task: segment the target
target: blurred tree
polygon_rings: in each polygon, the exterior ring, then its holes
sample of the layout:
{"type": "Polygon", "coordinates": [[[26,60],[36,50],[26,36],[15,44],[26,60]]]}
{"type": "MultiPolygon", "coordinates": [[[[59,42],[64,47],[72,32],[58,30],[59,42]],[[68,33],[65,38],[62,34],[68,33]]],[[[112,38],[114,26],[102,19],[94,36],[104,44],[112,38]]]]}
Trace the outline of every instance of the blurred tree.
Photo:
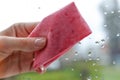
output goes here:
{"type": "Polygon", "coordinates": [[[118,57],[119,55],[120,57],[120,13],[118,0],[106,0],[108,1],[104,0],[101,5],[100,8],[104,18],[104,25],[102,26],[104,26],[107,33],[107,35],[109,38],[109,47],[111,59],[110,63],[113,63],[113,61],[117,61],[118,57]]]}

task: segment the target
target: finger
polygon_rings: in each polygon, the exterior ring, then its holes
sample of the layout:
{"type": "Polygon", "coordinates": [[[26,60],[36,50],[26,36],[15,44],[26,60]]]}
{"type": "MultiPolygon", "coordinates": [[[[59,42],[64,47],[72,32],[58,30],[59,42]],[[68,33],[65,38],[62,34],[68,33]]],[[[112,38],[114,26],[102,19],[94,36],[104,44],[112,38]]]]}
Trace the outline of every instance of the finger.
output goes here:
{"type": "Polygon", "coordinates": [[[13,25],[11,25],[17,29],[15,30],[19,30],[19,32],[21,27],[21,30],[26,30],[24,31],[28,32],[28,35],[31,31],[32,33],[32,30],[36,27],[39,22],[33,22],[29,23],[17,23],[13,25]]]}
{"type": "Polygon", "coordinates": [[[39,22],[35,22],[33,23],[24,23],[25,26],[23,27],[30,33],[31,33],[33,29],[37,26],[39,22]]]}
{"type": "Polygon", "coordinates": [[[46,40],[45,38],[23,38],[9,37],[0,37],[0,50],[3,51],[11,51],[18,50],[28,52],[39,50],[43,48],[45,46],[46,40]]]}
{"type": "Polygon", "coordinates": [[[29,33],[32,32],[32,31],[35,27],[35,25],[36,27],[39,22],[32,22],[30,23],[16,23],[11,26],[3,31],[0,32],[0,35],[3,36],[11,36],[24,37],[25,35],[25,37],[29,35],[27,34],[31,34],[29,33]],[[23,34],[20,32],[26,33],[26,35],[24,33],[24,36],[20,36],[16,34],[23,34]]]}

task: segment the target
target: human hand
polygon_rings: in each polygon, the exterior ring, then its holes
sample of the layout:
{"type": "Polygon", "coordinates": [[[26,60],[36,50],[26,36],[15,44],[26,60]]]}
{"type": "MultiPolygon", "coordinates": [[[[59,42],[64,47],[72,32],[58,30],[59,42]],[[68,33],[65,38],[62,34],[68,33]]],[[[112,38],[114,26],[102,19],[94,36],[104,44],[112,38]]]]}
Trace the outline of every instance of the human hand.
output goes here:
{"type": "Polygon", "coordinates": [[[32,71],[32,64],[34,56],[34,51],[41,50],[45,45],[46,39],[44,37],[30,38],[27,37],[30,33],[35,27],[38,24],[36,23],[19,23],[12,25],[12,26],[5,30],[1,32],[0,33],[0,78],[4,78],[12,76],[18,74],[26,72],[28,72],[32,71]]]}

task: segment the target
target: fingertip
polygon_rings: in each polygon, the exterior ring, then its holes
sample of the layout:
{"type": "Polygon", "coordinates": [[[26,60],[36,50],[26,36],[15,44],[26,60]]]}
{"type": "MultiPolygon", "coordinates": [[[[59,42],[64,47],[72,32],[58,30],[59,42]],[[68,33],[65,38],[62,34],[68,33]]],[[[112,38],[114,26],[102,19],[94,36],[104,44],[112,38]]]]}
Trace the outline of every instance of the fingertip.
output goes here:
{"type": "Polygon", "coordinates": [[[35,43],[35,49],[39,50],[44,48],[46,44],[46,38],[37,38],[34,43],[35,43]]]}

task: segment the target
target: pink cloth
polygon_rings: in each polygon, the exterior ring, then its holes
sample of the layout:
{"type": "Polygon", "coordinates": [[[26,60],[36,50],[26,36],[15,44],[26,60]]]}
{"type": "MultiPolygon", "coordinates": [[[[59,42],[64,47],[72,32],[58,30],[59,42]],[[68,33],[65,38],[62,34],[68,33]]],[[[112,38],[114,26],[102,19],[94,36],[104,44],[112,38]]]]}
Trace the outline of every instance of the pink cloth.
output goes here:
{"type": "Polygon", "coordinates": [[[74,45],[79,41],[83,39],[84,37],[88,36],[91,32],[88,25],[87,24],[80,14],[75,5],[73,1],[72,3],[71,3],[63,8],[52,14],[44,18],[36,27],[31,33],[29,36],[30,37],[45,37],[47,38],[47,42],[46,46],[43,50],[35,52],[35,60],[33,64],[34,69],[40,72],[42,72],[43,67],[44,68],[47,68],[49,64],[56,60],[57,59],[61,56],[67,51],[74,45]]]}

